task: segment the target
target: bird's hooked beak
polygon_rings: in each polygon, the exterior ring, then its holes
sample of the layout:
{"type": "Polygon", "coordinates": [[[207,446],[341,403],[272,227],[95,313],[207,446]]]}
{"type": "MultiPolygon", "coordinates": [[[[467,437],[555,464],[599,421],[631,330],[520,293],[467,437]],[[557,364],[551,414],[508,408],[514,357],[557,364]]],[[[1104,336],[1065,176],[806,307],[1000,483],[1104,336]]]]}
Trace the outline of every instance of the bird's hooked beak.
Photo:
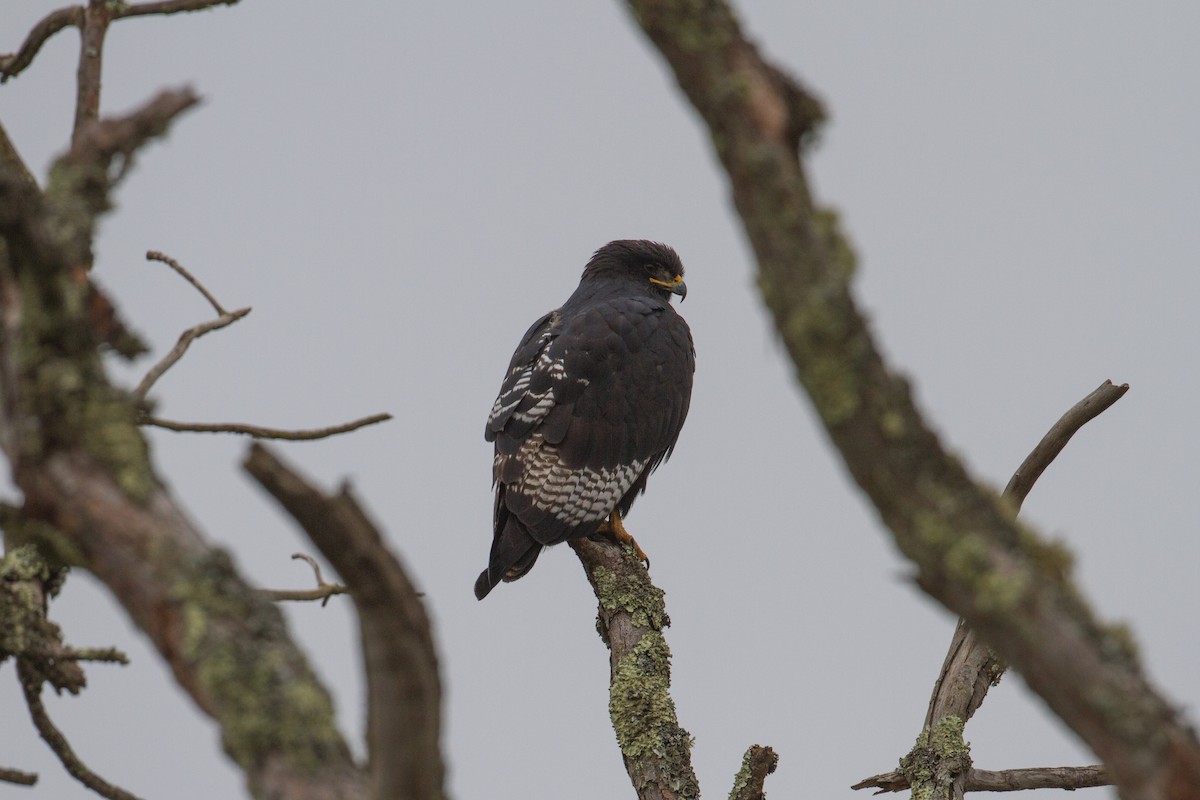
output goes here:
{"type": "Polygon", "coordinates": [[[686,297],[687,289],[681,275],[677,275],[670,281],[663,281],[652,278],[649,279],[650,282],[666,289],[671,293],[679,296],[682,303],[686,297]]]}

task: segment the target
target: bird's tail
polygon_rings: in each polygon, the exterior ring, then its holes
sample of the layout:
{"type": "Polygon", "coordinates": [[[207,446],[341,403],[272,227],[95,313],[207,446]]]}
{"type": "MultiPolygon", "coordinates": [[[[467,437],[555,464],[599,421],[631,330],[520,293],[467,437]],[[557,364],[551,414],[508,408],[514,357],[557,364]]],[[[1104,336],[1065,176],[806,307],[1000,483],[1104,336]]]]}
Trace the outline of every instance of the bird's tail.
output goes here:
{"type": "Polygon", "coordinates": [[[488,568],[481,573],[475,582],[474,591],[477,599],[481,600],[502,581],[509,582],[516,580],[525,575],[534,565],[543,547],[527,533],[515,515],[506,514],[502,527],[494,538],[490,553],[488,568]]]}

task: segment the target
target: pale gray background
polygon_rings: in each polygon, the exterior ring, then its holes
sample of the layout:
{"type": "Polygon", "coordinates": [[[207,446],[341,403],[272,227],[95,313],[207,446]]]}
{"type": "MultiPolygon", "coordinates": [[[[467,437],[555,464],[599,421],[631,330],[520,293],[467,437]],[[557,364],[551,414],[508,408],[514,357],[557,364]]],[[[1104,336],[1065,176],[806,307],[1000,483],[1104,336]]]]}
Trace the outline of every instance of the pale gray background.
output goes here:
{"type": "MultiPolygon", "coordinates": [[[[675,245],[688,267],[686,315],[696,336],[698,367],[692,411],[674,459],[658,472],[630,520],[668,597],[677,705],[707,797],[723,797],[749,743],[773,744],[782,760],[766,787],[773,798],[851,797],[850,783],[893,766],[915,737],[955,619],[911,586],[908,568],[846,476],[793,380],[754,290],[752,260],[705,134],[660,61],[617,3],[291,3],[260,1],[202,14],[116,23],[107,41],[104,110],[127,111],[161,87],[192,83],[207,101],[142,156],[99,236],[96,276],[161,356],[183,328],[210,317],[203,299],[164,267],[143,262],[145,249],[164,249],[194,271],[228,307],[254,305],[250,318],[201,342],[154,390],[164,417],[314,427],[388,409],[395,422],[325,443],[284,445],[283,453],[329,487],[348,475],[426,593],[443,666],[449,787],[455,798],[619,798],[632,796],[607,718],[607,655],[593,628],[594,600],[574,555],[562,547],[545,554],[532,575],[477,604],[470,591],[490,545],[490,456],[482,428],[512,348],[531,320],[568,297],[590,252],[613,237],[652,237],[675,245]]],[[[834,117],[810,163],[820,199],[838,206],[862,257],[857,291],[891,360],[913,378],[921,404],[977,475],[999,487],[1053,421],[1106,377],[1132,384],[1129,395],[1073,441],[1031,494],[1025,517],[1078,552],[1078,578],[1102,615],[1132,624],[1152,678],[1196,720],[1200,655],[1195,421],[1200,182],[1200,6],[1193,3],[808,3],[741,2],[741,18],[769,56],[816,87],[834,117]]],[[[240,777],[219,752],[216,735],[95,581],[77,572],[52,610],[74,644],[124,647],[133,667],[89,667],[90,689],[49,707],[81,755],[107,777],[148,798],[239,797],[240,777]]],[[[307,587],[309,572],[287,557],[306,546],[292,526],[238,469],[245,439],[150,432],[160,471],[212,540],[230,548],[244,571],[266,587],[307,587]]],[[[987,769],[1094,761],[1011,674],[967,729],[977,764],[987,769]]],[[[39,175],[69,136],[77,36],[61,33],[26,74],[0,88],[0,117],[39,175]]],[[[356,629],[346,600],[285,607],[291,626],[336,694],[340,720],[357,745],[363,713],[356,629]]],[[[28,724],[10,666],[0,670],[1,762],[42,774],[38,789],[0,788],[5,797],[87,798],[60,770],[28,724]]],[[[54,3],[4,0],[0,50],[10,50],[54,3]]],[[[152,361],[112,371],[131,386],[152,361]]]]}

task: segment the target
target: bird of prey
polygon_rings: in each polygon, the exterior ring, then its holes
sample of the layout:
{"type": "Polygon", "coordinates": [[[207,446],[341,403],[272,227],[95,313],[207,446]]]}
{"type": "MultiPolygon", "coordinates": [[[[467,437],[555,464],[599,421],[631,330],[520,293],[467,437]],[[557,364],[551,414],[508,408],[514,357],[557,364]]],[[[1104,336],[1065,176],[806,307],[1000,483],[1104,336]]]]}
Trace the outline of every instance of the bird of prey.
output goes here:
{"type": "Polygon", "coordinates": [[[601,247],[586,265],[579,286],[564,305],[535,321],[517,347],[486,424],[485,439],[494,443],[493,477],[495,489],[493,541],[488,566],[478,578],[473,591],[480,600],[502,581],[516,581],[531,569],[543,547],[600,532],[632,545],[642,559],[646,557],[621,524],[652,471],[672,453],[688,411],[694,372],[694,347],[689,327],[669,302],[673,294],[685,298],[684,268],[675,250],[663,244],[642,240],[618,240],[601,247]]]}

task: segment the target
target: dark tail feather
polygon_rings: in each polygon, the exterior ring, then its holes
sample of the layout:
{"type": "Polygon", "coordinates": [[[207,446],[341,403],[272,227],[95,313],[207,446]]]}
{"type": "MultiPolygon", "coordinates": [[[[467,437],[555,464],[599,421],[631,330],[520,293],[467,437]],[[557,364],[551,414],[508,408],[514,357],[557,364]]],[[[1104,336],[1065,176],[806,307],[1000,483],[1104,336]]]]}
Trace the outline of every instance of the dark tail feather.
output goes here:
{"type": "Polygon", "coordinates": [[[489,567],[480,574],[474,585],[474,592],[478,600],[482,600],[494,588],[502,581],[509,582],[519,579],[531,569],[539,556],[542,546],[531,537],[520,525],[515,516],[508,516],[501,533],[494,538],[489,560],[489,567]]]}

